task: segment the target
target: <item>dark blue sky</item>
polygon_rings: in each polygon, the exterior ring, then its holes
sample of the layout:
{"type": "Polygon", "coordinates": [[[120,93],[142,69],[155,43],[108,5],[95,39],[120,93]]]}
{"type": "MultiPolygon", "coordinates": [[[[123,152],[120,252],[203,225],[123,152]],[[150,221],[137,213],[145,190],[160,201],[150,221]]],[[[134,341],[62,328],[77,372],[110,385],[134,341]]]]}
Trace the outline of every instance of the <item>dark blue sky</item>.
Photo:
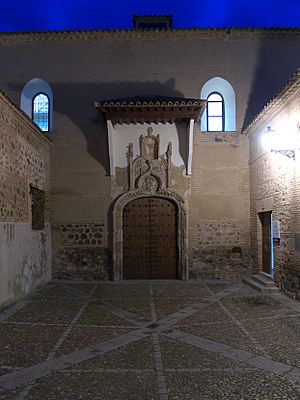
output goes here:
{"type": "Polygon", "coordinates": [[[236,27],[269,27],[273,26],[286,27],[300,27],[300,0],[159,0],[114,0],[108,1],[96,0],[2,0],[0,11],[0,31],[56,30],[69,29],[79,29],[132,28],[132,15],[157,14],[173,14],[173,27],[223,27],[227,26],[236,27]]]}

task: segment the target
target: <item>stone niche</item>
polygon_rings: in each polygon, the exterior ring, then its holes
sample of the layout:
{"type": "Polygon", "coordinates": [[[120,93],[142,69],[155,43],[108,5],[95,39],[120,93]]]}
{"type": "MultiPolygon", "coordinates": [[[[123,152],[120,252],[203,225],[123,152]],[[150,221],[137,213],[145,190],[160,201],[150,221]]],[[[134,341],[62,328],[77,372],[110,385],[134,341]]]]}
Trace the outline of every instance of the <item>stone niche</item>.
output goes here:
{"type": "Polygon", "coordinates": [[[152,196],[167,199],[171,201],[175,204],[177,212],[177,236],[178,258],[177,262],[178,276],[181,279],[188,279],[187,258],[187,212],[184,200],[180,194],[171,187],[172,161],[172,142],[169,142],[165,155],[160,153],[160,139],[159,135],[154,135],[152,127],[148,127],[146,134],[140,136],[139,140],[140,154],[134,158],[133,149],[133,143],[128,143],[127,150],[128,190],[120,195],[114,203],[113,212],[113,264],[112,279],[118,280],[123,278],[123,224],[122,215],[124,207],[131,201],[139,198],[152,196]]]}

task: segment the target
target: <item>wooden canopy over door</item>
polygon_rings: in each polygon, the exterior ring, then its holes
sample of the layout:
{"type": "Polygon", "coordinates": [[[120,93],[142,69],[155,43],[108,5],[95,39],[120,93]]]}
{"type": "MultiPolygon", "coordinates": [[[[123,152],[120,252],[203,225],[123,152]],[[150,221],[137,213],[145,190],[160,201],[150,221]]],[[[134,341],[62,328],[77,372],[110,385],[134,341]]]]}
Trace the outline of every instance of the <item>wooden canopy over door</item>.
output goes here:
{"type": "Polygon", "coordinates": [[[177,245],[176,222],[176,206],[170,201],[162,198],[154,197],[145,197],[131,201],[124,207],[123,214],[123,279],[173,279],[177,278],[177,245]]]}

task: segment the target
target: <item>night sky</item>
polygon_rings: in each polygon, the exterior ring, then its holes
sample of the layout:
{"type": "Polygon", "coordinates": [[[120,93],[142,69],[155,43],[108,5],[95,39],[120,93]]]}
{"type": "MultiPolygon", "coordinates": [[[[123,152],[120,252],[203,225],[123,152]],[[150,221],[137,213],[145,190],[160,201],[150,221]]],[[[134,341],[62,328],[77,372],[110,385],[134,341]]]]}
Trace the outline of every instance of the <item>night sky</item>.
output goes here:
{"type": "Polygon", "coordinates": [[[19,31],[46,30],[81,29],[123,29],[132,27],[132,15],[165,14],[173,14],[173,24],[174,28],[188,27],[300,27],[300,0],[181,0],[113,0],[109,1],[97,0],[51,0],[47,1],[39,0],[2,0],[0,10],[0,31],[4,32],[19,31]]]}

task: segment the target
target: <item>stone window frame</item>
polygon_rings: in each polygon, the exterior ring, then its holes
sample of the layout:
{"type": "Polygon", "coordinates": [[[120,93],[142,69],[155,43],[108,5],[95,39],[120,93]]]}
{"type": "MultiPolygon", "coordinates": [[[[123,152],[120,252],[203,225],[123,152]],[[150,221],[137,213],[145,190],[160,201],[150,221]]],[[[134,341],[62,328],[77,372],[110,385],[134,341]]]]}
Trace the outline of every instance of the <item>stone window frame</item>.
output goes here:
{"type": "MultiPolygon", "coordinates": [[[[225,110],[224,111],[224,132],[236,132],[236,97],[234,89],[230,83],[225,79],[217,76],[212,78],[205,82],[201,89],[200,98],[205,99],[214,92],[219,94],[223,97],[225,110]]],[[[207,125],[207,109],[206,107],[201,117],[201,132],[208,132],[207,125]]]]}
{"type": "Polygon", "coordinates": [[[225,108],[224,99],[221,93],[217,92],[211,92],[207,98],[207,108],[206,112],[207,116],[207,132],[214,131],[214,130],[209,128],[209,122],[211,118],[221,118],[222,122],[222,128],[223,129],[219,130],[223,132],[225,129],[225,108]],[[211,115],[209,112],[209,103],[221,103],[222,105],[221,109],[222,107],[221,114],[219,115],[211,115]],[[221,99],[219,100],[210,100],[210,97],[214,95],[216,95],[220,96],[221,99]]]}
{"type": "Polygon", "coordinates": [[[123,211],[125,206],[132,201],[139,198],[148,197],[156,197],[168,200],[175,203],[177,220],[177,236],[178,256],[177,265],[178,279],[185,280],[189,278],[188,269],[188,241],[187,218],[187,212],[184,200],[174,191],[167,189],[161,189],[155,193],[151,193],[140,189],[136,189],[121,195],[116,201],[113,208],[112,216],[113,220],[112,267],[111,280],[123,280],[123,211]]]}

